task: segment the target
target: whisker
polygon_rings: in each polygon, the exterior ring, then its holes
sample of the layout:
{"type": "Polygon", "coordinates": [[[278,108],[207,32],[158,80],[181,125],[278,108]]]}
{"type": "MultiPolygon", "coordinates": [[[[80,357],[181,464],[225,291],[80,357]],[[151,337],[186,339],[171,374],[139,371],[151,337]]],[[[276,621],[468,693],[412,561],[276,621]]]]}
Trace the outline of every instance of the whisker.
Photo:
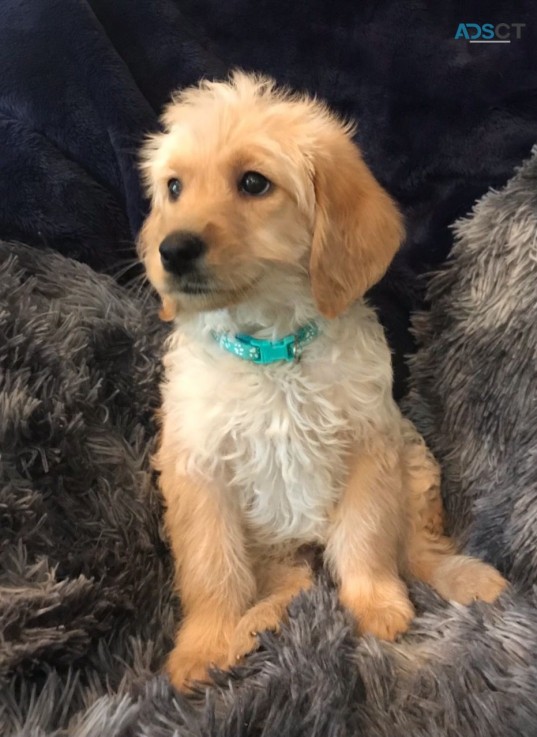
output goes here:
{"type": "Polygon", "coordinates": [[[156,296],[145,273],[145,272],[135,277],[137,278],[125,286],[126,289],[131,296],[138,301],[142,301],[142,306],[145,306],[148,301],[152,300],[156,302],[157,300],[156,296]]]}
{"type": "Polygon", "coordinates": [[[129,244],[131,245],[126,245],[123,247],[114,247],[114,254],[130,254],[134,256],[136,253],[136,245],[134,244],[129,244]]]}
{"type": "Polygon", "coordinates": [[[133,260],[126,263],[117,263],[103,270],[103,272],[116,279],[119,279],[123,277],[131,271],[135,269],[138,270],[143,268],[141,264],[138,260],[133,260]]]}

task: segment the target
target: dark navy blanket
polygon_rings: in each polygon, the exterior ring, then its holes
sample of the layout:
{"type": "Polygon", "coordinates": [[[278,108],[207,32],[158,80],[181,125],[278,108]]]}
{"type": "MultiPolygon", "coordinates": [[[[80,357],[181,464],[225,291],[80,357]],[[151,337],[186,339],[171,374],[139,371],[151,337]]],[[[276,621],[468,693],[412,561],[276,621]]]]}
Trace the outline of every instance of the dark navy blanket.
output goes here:
{"type": "Polygon", "coordinates": [[[390,0],[360,3],[355,0],[137,0],[2,0],[0,7],[0,237],[53,248],[101,270],[111,270],[129,256],[144,210],[135,164],[137,147],[142,136],[157,125],[157,115],[173,88],[193,83],[202,76],[223,76],[232,65],[264,71],[293,86],[317,92],[338,110],[359,120],[358,139],[375,174],[400,202],[407,217],[408,239],[389,277],[377,291],[376,299],[399,356],[411,346],[406,331],[408,313],[419,297],[419,274],[443,261],[450,247],[449,225],[491,186],[503,184],[537,139],[537,13],[531,0],[430,3],[419,0],[390,0]],[[454,38],[459,22],[526,23],[518,38],[504,44],[474,44],[454,38]]]}

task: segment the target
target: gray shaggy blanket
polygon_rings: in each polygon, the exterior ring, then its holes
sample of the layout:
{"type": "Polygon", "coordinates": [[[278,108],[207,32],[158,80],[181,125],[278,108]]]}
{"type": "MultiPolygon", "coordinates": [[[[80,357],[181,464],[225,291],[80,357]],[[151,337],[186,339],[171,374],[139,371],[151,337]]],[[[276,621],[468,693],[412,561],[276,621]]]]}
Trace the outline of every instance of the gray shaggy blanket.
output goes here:
{"type": "Polygon", "coordinates": [[[148,464],[154,433],[152,413],[158,401],[158,362],[163,333],[150,298],[127,292],[112,281],[58,255],[5,244],[0,247],[0,726],[0,735],[95,737],[247,736],[268,737],[528,736],[537,735],[537,447],[537,159],[530,160],[503,191],[487,194],[469,219],[456,224],[457,241],[449,267],[430,283],[431,312],[415,323],[421,348],[413,363],[413,389],[406,405],[443,464],[445,501],[452,527],[469,549],[497,564],[514,585],[498,604],[464,607],[447,603],[422,584],[410,585],[418,616],[407,636],[394,645],[355,635],[327,580],[291,604],[289,623],[279,636],[265,634],[260,650],[232,674],[217,674],[217,685],[188,699],[175,693],[159,671],[180,612],[172,593],[170,555],[160,527],[160,505],[148,464]]]}

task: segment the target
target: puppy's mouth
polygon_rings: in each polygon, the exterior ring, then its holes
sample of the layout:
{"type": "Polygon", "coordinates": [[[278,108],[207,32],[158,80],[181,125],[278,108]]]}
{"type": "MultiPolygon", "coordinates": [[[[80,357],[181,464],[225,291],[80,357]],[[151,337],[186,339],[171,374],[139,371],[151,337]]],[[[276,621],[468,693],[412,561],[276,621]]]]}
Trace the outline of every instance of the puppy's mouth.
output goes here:
{"type": "Polygon", "coordinates": [[[193,299],[200,298],[207,303],[218,303],[218,305],[234,304],[240,301],[249,294],[251,290],[258,282],[259,278],[253,279],[243,284],[224,284],[213,279],[200,275],[190,275],[174,282],[172,291],[176,292],[179,296],[193,299]]]}
{"type": "Polygon", "coordinates": [[[222,285],[214,281],[201,276],[189,276],[191,277],[181,279],[175,286],[178,292],[183,295],[192,296],[215,296],[233,293],[233,290],[226,288],[222,285]]]}
{"type": "Polygon", "coordinates": [[[191,282],[189,281],[178,285],[178,288],[181,293],[188,295],[207,295],[215,293],[222,291],[212,286],[202,282],[191,282]]]}

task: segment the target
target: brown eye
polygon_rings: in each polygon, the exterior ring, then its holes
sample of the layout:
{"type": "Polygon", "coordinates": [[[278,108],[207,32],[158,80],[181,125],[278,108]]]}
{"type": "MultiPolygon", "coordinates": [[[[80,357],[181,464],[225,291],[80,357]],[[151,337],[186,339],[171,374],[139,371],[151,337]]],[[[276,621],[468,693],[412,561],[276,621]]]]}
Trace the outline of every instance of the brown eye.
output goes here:
{"type": "Polygon", "coordinates": [[[243,175],[239,182],[239,191],[245,194],[253,196],[260,196],[266,194],[272,186],[270,181],[263,175],[257,172],[249,171],[243,175]]]}
{"type": "Polygon", "coordinates": [[[182,187],[180,180],[176,178],[173,178],[168,181],[167,186],[169,192],[170,198],[173,201],[177,200],[181,193],[182,187]]]}

